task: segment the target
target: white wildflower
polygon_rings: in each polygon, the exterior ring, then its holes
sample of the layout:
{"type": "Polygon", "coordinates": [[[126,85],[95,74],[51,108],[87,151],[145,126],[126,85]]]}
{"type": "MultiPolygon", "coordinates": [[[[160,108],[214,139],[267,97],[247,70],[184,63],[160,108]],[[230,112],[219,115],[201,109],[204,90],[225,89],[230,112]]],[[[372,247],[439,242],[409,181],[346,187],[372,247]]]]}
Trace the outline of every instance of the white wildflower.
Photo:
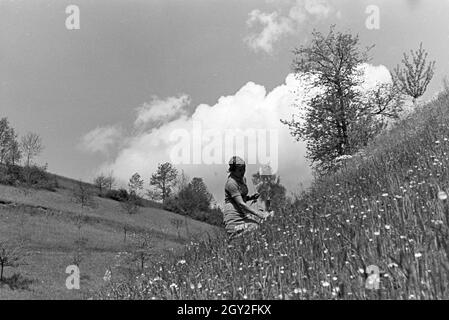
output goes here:
{"type": "Polygon", "coordinates": [[[446,200],[447,198],[448,197],[446,192],[444,191],[439,191],[438,194],[438,198],[441,200],[446,200]]]}

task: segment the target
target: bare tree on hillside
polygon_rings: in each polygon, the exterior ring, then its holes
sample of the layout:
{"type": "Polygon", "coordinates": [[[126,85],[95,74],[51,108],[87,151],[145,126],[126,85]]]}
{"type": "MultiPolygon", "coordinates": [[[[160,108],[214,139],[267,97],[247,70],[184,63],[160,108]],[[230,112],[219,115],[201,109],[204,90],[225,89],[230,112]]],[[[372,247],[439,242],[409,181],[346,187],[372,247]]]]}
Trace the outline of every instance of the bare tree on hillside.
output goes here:
{"type": "Polygon", "coordinates": [[[89,187],[87,184],[80,180],[79,180],[73,192],[73,196],[72,200],[76,203],[80,204],[83,211],[86,208],[92,208],[96,207],[96,203],[89,187]]]}
{"type": "Polygon", "coordinates": [[[20,147],[21,150],[25,158],[25,164],[28,168],[29,167],[32,160],[42,152],[43,148],[42,140],[40,136],[39,135],[35,133],[30,132],[21,138],[20,147]]]}
{"type": "Polygon", "coordinates": [[[132,239],[133,247],[131,260],[132,259],[133,262],[137,262],[141,271],[143,271],[145,267],[145,264],[149,261],[151,257],[154,253],[153,251],[154,247],[153,240],[153,235],[149,233],[141,233],[137,234],[133,234],[132,239]]]}
{"type": "Polygon", "coordinates": [[[111,190],[115,187],[116,183],[116,180],[113,174],[113,171],[110,171],[106,178],[106,188],[107,190],[111,190]]]}
{"type": "Polygon", "coordinates": [[[99,189],[100,194],[103,194],[104,190],[107,190],[109,183],[108,179],[103,173],[100,174],[94,178],[93,182],[95,186],[99,189]]]}
{"type": "Polygon", "coordinates": [[[19,266],[24,263],[24,258],[28,255],[21,244],[16,244],[9,242],[0,242],[0,282],[3,281],[4,269],[8,267],[14,268],[19,266]]]}
{"type": "Polygon", "coordinates": [[[171,224],[176,228],[178,239],[182,238],[181,237],[180,230],[184,224],[184,221],[180,219],[176,218],[174,218],[170,220],[171,224]]]}

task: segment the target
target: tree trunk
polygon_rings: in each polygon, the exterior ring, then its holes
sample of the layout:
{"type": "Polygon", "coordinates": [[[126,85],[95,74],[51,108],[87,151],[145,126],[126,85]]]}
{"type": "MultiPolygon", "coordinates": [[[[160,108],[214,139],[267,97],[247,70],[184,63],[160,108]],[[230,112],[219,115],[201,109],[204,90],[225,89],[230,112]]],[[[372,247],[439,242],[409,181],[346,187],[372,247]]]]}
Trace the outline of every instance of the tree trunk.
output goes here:
{"type": "Polygon", "coordinates": [[[347,154],[348,142],[347,124],[346,120],[345,107],[343,93],[343,91],[340,86],[338,89],[338,93],[340,105],[340,119],[342,134],[342,141],[343,145],[342,150],[343,154],[347,154]]]}

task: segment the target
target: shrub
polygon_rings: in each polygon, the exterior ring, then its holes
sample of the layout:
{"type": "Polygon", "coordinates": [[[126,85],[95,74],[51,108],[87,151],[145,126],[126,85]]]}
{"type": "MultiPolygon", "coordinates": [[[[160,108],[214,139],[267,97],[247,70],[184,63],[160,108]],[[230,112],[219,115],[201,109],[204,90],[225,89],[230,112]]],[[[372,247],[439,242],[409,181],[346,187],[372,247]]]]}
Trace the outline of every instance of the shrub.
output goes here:
{"type": "Polygon", "coordinates": [[[108,190],[104,196],[107,198],[109,198],[116,201],[122,202],[126,201],[129,197],[127,190],[123,189],[115,190],[108,190]]]}
{"type": "Polygon", "coordinates": [[[17,185],[22,181],[24,180],[22,168],[18,166],[14,165],[9,165],[5,166],[0,167],[0,182],[1,184],[10,185],[17,185]]]}
{"type": "Polygon", "coordinates": [[[16,186],[22,184],[31,187],[39,189],[46,189],[52,191],[56,191],[57,185],[57,180],[47,173],[47,166],[37,166],[37,165],[22,167],[17,165],[13,165],[4,165],[0,167],[0,183],[3,184],[16,186]]]}
{"type": "Polygon", "coordinates": [[[33,166],[27,166],[22,168],[23,176],[23,182],[32,187],[40,189],[44,189],[52,191],[56,191],[57,184],[55,179],[52,179],[50,175],[47,172],[47,165],[43,166],[31,165],[33,166]]]}

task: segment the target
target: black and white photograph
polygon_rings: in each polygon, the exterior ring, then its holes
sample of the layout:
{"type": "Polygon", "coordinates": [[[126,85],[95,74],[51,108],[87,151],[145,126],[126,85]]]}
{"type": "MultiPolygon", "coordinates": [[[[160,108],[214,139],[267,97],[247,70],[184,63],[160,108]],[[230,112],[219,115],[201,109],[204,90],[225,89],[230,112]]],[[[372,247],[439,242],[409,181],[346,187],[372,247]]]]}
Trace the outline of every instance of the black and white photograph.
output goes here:
{"type": "Polygon", "coordinates": [[[449,292],[449,0],[0,0],[0,300],[144,300],[147,307],[165,300],[167,316],[206,318],[244,315],[259,318],[274,316],[282,310],[276,300],[286,300],[291,309],[311,300],[448,300],[449,292]]]}

